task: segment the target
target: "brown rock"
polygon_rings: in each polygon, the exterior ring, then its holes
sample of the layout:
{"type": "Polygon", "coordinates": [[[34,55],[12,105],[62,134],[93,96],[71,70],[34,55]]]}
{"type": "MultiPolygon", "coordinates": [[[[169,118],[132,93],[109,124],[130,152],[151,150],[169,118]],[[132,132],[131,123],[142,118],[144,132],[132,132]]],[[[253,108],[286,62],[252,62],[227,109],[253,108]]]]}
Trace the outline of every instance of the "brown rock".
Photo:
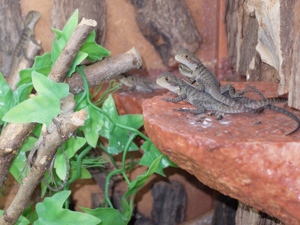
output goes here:
{"type": "MultiPolygon", "coordinates": [[[[186,103],[177,104],[161,101],[161,95],[147,100],[143,104],[143,110],[146,132],[154,143],[162,152],[170,157],[175,163],[195,176],[203,183],[223,193],[276,217],[286,224],[300,224],[300,137],[300,131],[290,136],[284,136],[287,132],[291,131],[296,125],[294,121],[283,115],[266,109],[262,114],[250,114],[246,113],[232,115],[226,114],[222,120],[218,121],[213,117],[206,117],[203,122],[199,122],[199,118],[203,117],[176,111],[172,109],[191,106],[186,103]],[[255,126],[259,120],[261,124],[255,126]]],[[[267,97],[276,96],[277,84],[273,83],[262,82],[260,83],[250,83],[258,88],[267,97]]],[[[238,89],[243,89],[246,83],[237,83],[233,85],[238,89]]],[[[300,117],[300,113],[294,110],[295,115],[300,117]]],[[[284,104],[279,104],[283,106],[290,111],[284,104]]],[[[166,93],[164,97],[171,95],[166,93]]]]}

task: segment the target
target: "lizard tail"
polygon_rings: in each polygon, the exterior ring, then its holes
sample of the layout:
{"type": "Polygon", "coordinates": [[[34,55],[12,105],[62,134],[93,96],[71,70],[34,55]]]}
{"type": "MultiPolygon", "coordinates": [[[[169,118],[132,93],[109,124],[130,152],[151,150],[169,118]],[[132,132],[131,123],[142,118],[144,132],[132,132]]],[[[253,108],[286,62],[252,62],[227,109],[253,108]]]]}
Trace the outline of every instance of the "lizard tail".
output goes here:
{"type": "Polygon", "coordinates": [[[268,104],[270,105],[266,105],[266,107],[264,107],[274,111],[281,113],[289,117],[295,121],[297,122],[297,127],[293,130],[290,132],[284,135],[290,135],[297,131],[300,127],[300,122],[299,118],[290,112],[282,108],[272,105],[268,104]]]}

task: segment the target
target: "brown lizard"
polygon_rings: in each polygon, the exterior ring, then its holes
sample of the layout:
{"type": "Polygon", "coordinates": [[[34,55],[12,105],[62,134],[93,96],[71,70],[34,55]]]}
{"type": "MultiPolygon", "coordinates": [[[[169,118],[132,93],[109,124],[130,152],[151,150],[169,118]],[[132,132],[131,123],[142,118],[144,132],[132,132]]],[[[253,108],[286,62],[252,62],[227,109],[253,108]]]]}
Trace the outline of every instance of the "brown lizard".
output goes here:
{"type": "Polygon", "coordinates": [[[34,41],[34,27],[36,23],[39,19],[40,17],[40,13],[36,11],[30,11],[27,15],[24,22],[24,27],[23,32],[17,45],[14,51],[11,65],[10,70],[10,74],[8,78],[8,83],[13,90],[16,88],[16,85],[19,79],[19,65],[22,59],[23,58],[24,58],[28,61],[32,61],[33,60],[29,60],[26,54],[28,45],[30,41],[34,41]]]}
{"type": "Polygon", "coordinates": [[[130,88],[128,89],[131,90],[135,90],[143,92],[153,92],[155,88],[156,89],[163,89],[153,81],[149,79],[147,79],[137,75],[122,75],[125,76],[119,79],[122,84],[130,88]]]}
{"type": "Polygon", "coordinates": [[[230,85],[226,85],[221,87],[219,82],[214,74],[207,69],[201,62],[198,57],[187,49],[182,49],[176,54],[175,59],[180,63],[188,67],[193,73],[182,74],[188,76],[197,82],[198,89],[202,90],[210,94],[213,98],[222,103],[230,106],[237,109],[241,109],[245,111],[248,109],[244,104],[236,102],[236,101],[221,94],[227,91],[231,92],[233,91],[229,91],[234,88],[230,85]]]}
{"type": "MultiPolygon", "coordinates": [[[[76,102],[75,104],[74,98],[72,94],[70,94],[66,97],[61,99],[61,111],[59,115],[55,118],[53,120],[47,128],[46,129],[44,124],[43,126],[41,135],[30,152],[28,156],[27,164],[23,170],[22,172],[28,167],[33,164],[34,159],[40,146],[44,144],[44,139],[45,135],[49,134],[57,130],[60,134],[60,121],[63,119],[72,112],[73,112],[75,107],[76,102]]],[[[62,151],[66,159],[66,167],[67,169],[65,178],[60,186],[55,188],[51,187],[45,178],[43,178],[43,180],[48,188],[53,191],[58,191],[62,189],[63,189],[67,182],[69,177],[69,169],[70,169],[68,157],[67,156],[63,149],[62,150],[62,151]]],[[[55,157],[52,160],[51,165],[49,170],[51,171],[52,168],[54,163],[55,157]]]]}
{"type": "MultiPolygon", "coordinates": [[[[254,108],[263,107],[284,114],[292,119],[297,122],[297,127],[285,135],[289,135],[297,131],[300,127],[300,121],[295,115],[288,111],[282,108],[273,105],[270,103],[277,103],[286,100],[285,98],[265,98],[261,100],[252,100],[245,97],[241,97],[233,98],[238,101],[242,101],[245,106],[249,107],[245,111],[241,108],[237,109],[216,100],[212,96],[205,92],[198,89],[192,85],[185,81],[178,78],[170,73],[166,72],[159,76],[156,80],[157,84],[177,94],[179,96],[175,98],[165,98],[164,100],[176,103],[183,100],[191,104],[197,108],[195,109],[180,109],[180,111],[190,112],[196,114],[200,114],[206,112],[207,110],[212,111],[219,113],[232,113],[230,114],[245,112],[253,112],[249,110],[250,106],[254,108]]],[[[258,113],[263,111],[257,109],[253,111],[258,113]]]]}

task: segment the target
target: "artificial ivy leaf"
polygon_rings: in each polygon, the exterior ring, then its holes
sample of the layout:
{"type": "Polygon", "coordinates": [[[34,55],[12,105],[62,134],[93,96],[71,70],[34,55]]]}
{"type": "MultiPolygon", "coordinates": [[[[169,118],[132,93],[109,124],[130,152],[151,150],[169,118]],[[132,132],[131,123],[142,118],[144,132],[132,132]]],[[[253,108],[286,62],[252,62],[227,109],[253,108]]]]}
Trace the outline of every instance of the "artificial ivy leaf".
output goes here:
{"type": "Polygon", "coordinates": [[[32,90],[32,83],[25,84],[25,83],[21,85],[13,92],[15,101],[15,105],[16,105],[24,101],[29,97],[32,90]]]}
{"type": "Polygon", "coordinates": [[[52,49],[51,53],[52,57],[52,62],[55,62],[58,58],[65,46],[67,42],[71,36],[76,27],[78,23],[78,10],[79,9],[75,10],[71,17],[69,18],[62,31],[56,30],[54,29],[55,36],[52,43],[52,49]]]}
{"type": "Polygon", "coordinates": [[[51,61],[53,62],[57,61],[57,60],[65,46],[67,42],[67,41],[62,37],[58,39],[54,38],[52,42],[51,55],[51,61]]]}
{"type": "Polygon", "coordinates": [[[141,165],[143,165],[149,167],[153,164],[153,162],[157,160],[158,157],[162,157],[162,159],[158,167],[157,167],[155,172],[163,176],[165,176],[163,169],[168,167],[170,166],[177,167],[177,165],[171,161],[168,157],[162,154],[155,146],[152,142],[146,141],[145,141],[141,147],[142,150],[144,150],[144,153],[139,163],[141,165]]]}
{"type": "Polygon", "coordinates": [[[90,209],[82,207],[79,207],[86,213],[92,215],[100,219],[101,219],[101,225],[114,225],[112,224],[119,225],[126,225],[128,221],[123,219],[123,217],[121,213],[117,210],[112,208],[102,208],[90,209]]]}
{"type": "MultiPolygon", "coordinates": [[[[77,108],[79,110],[84,108],[87,112],[87,116],[84,125],[79,128],[79,130],[83,131],[85,137],[88,144],[93,147],[95,148],[98,141],[99,136],[99,132],[102,128],[104,124],[103,115],[97,110],[93,107],[89,105],[88,105],[86,100],[83,100],[77,108]]],[[[77,100],[79,96],[78,95],[74,98],[77,100]]]]}
{"type": "MultiPolygon", "coordinates": [[[[26,225],[30,224],[30,221],[28,219],[21,215],[18,219],[16,223],[14,224],[17,225],[26,225]]],[[[0,210],[0,215],[2,218],[4,211],[4,210],[0,210]]]]}
{"type": "Polygon", "coordinates": [[[33,224],[38,225],[64,225],[68,224],[77,225],[87,224],[87,220],[89,225],[93,225],[100,224],[101,220],[91,215],[79,212],[72,211],[68,209],[63,209],[62,206],[72,191],[61,191],[50,197],[45,198],[43,202],[37,204],[36,209],[38,216],[38,220],[33,224]]]}
{"type": "Polygon", "coordinates": [[[32,79],[33,85],[39,94],[21,103],[14,107],[8,112],[7,112],[3,118],[3,120],[7,122],[18,123],[30,123],[34,122],[46,124],[48,126],[54,117],[58,115],[60,111],[60,99],[67,96],[69,92],[69,85],[62,83],[57,83],[51,80],[43,75],[33,71],[32,75],[32,79]]]}
{"type": "MultiPolygon", "coordinates": [[[[119,153],[124,151],[124,148],[128,141],[130,131],[129,133],[126,129],[121,129],[117,127],[111,135],[109,139],[109,144],[107,148],[107,152],[110,154],[119,154],[119,153]]],[[[133,142],[131,142],[128,150],[131,151],[137,150],[139,149],[137,145],[133,142]]]]}
{"type": "Polygon", "coordinates": [[[63,36],[65,40],[69,40],[73,32],[78,24],[78,10],[77,8],[68,20],[64,27],[62,31],[62,36],[63,36]]]}
{"type": "Polygon", "coordinates": [[[52,67],[51,54],[48,52],[47,52],[41,56],[36,56],[32,68],[28,68],[20,71],[20,81],[18,82],[18,86],[20,86],[23,84],[27,84],[31,82],[32,81],[31,76],[32,72],[35,71],[36,71],[46,76],[48,76],[49,72],[50,72],[52,67]]]}
{"type": "Polygon", "coordinates": [[[140,188],[148,181],[149,177],[157,171],[159,167],[164,156],[162,155],[155,159],[149,167],[147,171],[146,171],[141,175],[140,175],[129,185],[128,189],[124,195],[124,198],[126,198],[132,195],[136,194],[139,189],[140,188]]]}
{"type": "Polygon", "coordinates": [[[62,31],[59,30],[54,28],[51,28],[51,29],[56,36],[54,36],[58,39],[60,39],[61,38],[63,34],[62,31]]]}
{"type": "Polygon", "coordinates": [[[32,79],[33,85],[37,92],[38,92],[39,96],[49,96],[54,98],[58,100],[65,97],[69,94],[69,88],[68,84],[64,83],[59,83],[55,82],[44,76],[34,71],[32,74],[32,79]]]}
{"type": "Polygon", "coordinates": [[[3,120],[7,122],[16,123],[31,123],[33,122],[45,124],[48,126],[54,117],[55,117],[59,114],[60,110],[60,102],[53,98],[49,98],[44,96],[36,96],[34,97],[29,99],[21,103],[14,107],[4,115],[3,120]]]}
{"type": "Polygon", "coordinates": [[[93,30],[88,37],[85,42],[80,49],[81,52],[84,52],[88,54],[88,55],[87,59],[92,62],[94,62],[98,60],[102,60],[103,57],[107,57],[110,56],[110,51],[99,45],[95,42],[95,39],[96,35],[95,30],[93,30]]]}
{"type": "Polygon", "coordinates": [[[69,77],[75,72],[76,66],[80,64],[83,60],[87,58],[88,54],[84,52],[79,51],[74,60],[70,68],[70,69],[67,74],[67,77],[69,77]]]}
{"type": "MultiPolygon", "coordinates": [[[[125,217],[127,222],[128,221],[129,222],[132,216],[133,209],[132,205],[128,203],[128,198],[125,198],[124,195],[121,199],[121,211],[124,219],[125,217]]],[[[135,196],[131,196],[132,199],[135,196]]]]}
{"type": "Polygon", "coordinates": [[[72,158],[75,154],[86,142],[85,138],[79,137],[76,138],[72,137],[71,138],[66,141],[68,142],[63,143],[63,144],[58,150],[56,155],[55,160],[54,166],[56,173],[61,180],[64,180],[66,175],[66,161],[65,156],[62,151],[62,147],[63,148],[68,159],[72,158]]]}
{"type": "MultiPolygon", "coordinates": [[[[91,174],[86,168],[80,167],[80,177],[77,179],[89,179],[93,176],[91,174]]],[[[79,166],[73,163],[69,166],[71,166],[70,169],[70,178],[72,178],[77,171],[77,166],[79,166]]]]}
{"type": "MultiPolygon", "coordinates": [[[[126,144],[131,133],[132,132],[127,130],[119,127],[115,127],[113,131],[111,132],[109,137],[107,137],[109,140],[108,153],[113,154],[117,154],[123,151],[126,144]]],[[[142,115],[136,114],[128,114],[130,115],[125,115],[119,116],[116,120],[117,123],[124,126],[130,127],[135,129],[139,129],[143,124],[143,119],[142,115]]],[[[132,151],[134,150],[138,150],[137,146],[133,141],[130,145],[128,150],[132,151]]]]}
{"type": "Polygon", "coordinates": [[[0,124],[1,126],[4,122],[2,120],[3,116],[13,107],[15,103],[13,93],[11,89],[4,78],[1,72],[0,73],[0,120],[1,118],[0,124]]]}
{"type": "MultiPolygon", "coordinates": [[[[105,100],[102,108],[104,112],[110,116],[111,120],[110,120],[104,116],[103,121],[104,119],[104,126],[100,131],[100,135],[107,138],[109,141],[109,145],[107,149],[109,154],[117,154],[123,151],[128,141],[129,135],[130,137],[131,132],[125,129],[116,126],[113,122],[117,123],[120,125],[131,127],[135,129],[139,129],[143,124],[143,119],[142,115],[125,115],[119,116],[113,99],[111,95],[105,100]]],[[[136,150],[139,148],[132,142],[130,145],[129,150],[136,150]]]]}

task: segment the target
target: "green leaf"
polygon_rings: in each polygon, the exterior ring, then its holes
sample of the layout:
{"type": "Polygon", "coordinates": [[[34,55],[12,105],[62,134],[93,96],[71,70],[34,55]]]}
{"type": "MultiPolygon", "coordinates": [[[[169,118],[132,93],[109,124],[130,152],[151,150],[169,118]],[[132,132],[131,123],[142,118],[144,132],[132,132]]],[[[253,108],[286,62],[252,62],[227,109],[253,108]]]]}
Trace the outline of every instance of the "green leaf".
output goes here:
{"type": "Polygon", "coordinates": [[[102,208],[90,209],[82,207],[80,207],[84,212],[94,216],[100,219],[101,219],[101,225],[125,225],[127,224],[127,220],[123,219],[123,217],[121,213],[118,210],[110,208],[102,208]]]}
{"type": "MultiPolygon", "coordinates": [[[[111,120],[105,117],[103,118],[104,122],[104,126],[100,131],[100,135],[107,138],[109,140],[109,144],[107,149],[109,154],[117,154],[123,151],[128,141],[129,136],[131,135],[131,131],[116,126],[113,122],[118,124],[136,129],[139,129],[143,124],[143,119],[142,115],[125,115],[119,116],[113,99],[111,95],[105,100],[103,106],[103,110],[110,116],[111,120]]],[[[129,150],[138,150],[138,147],[132,142],[129,147],[129,150]]]]}
{"type": "Polygon", "coordinates": [[[81,52],[79,51],[74,60],[70,68],[70,69],[67,74],[67,77],[69,77],[75,72],[76,66],[80,64],[83,60],[87,58],[88,54],[83,52],[81,52]]]}
{"type": "Polygon", "coordinates": [[[15,105],[16,105],[24,101],[29,97],[33,87],[31,83],[25,84],[25,83],[20,86],[13,92],[15,101],[15,105]]]}
{"type": "Polygon", "coordinates": [[[149,167],[153,164],[153,162],[157,160],[157,158],[162,157],[162,159],[158,167],[157,167],[155,172],[163,176],[165,176],[163,169],[168,167],[170,166],[177,167],[177,165],[171,161],[168,157],[162,154],[155,146],[152,142],[146,141],[145,141],[141,147],[142,150],[144,150],[144,153],[139,163],[141,165],[143,165],[149,167]]]}
{"type": "MultiPolygon", "coordinates": [[[[18,219],[16,223],[14,224],[17,225],[26,225],[30,224],[30,221],[28,219],[21,215],[18,219]]],[[[2,218],[4,211],[4,210],[0,210],[0,215],[2,218]]]]}
{"type": "Polygon", "coordinates": [[[88,37],[85,42],[80,49],[81,52],[84,52],[88,54],[88,55],[87,59],[92,62],[94,62],[98,60],[102,60],[103,57],[107,57],[110,56],[110,51],[99,45],[95,42],[95,39],[96,35],[95,30],[93,30],[88,37]]]}
{"type": "Polygon", "coordinates": [[[67,42],[67,41],[62,37],[59,39],[54,38],[52,43],[51,56],[51,61],[53,62],[57,61],[57,60],[65,46],[67,42]]]}
{"type": "MultiPolygon", "coordinates": [[[[85,109],[87,112],[87,116],[84,125],[79,128],[79,130],[83,131],[85,137],[88,144],[93,147],[95,148],[98,141],[99,136],[99,132],[102,128],[104,124],[103,115],[97,110],[93,107],[87,104],[87,103],[86,99],[82,101],[78,107],[78,111],[80,109],[85,109]]],[[[78,95],[74,98],[78,100],[80,96],[78,95]]]]}
{"type": "Polygon", "coordinates": [[[25,69],[20,71],[20,81],[18,82],[18,86],[20,86],[23,84],[27,84],[32,82],[31,76],[33,71],[39,72],[47,77],[51,70],[53,64],[51,60],[51,54],[48,52],[47,52],[41,56],[36,56],[32,68],[25,69]]]}
{"type": "Polygon", "coordinates": [[[50,98],[48,98],[44,96],[36,96],[34,97],[29,99],[19,104],[13,108],[7,113],[5,115],[3,118],[4,121],[14,123],[31,123],[33,122],[45,124],[48,126],[54,117],[55,117],[59,114],[60,110],[60,104],[56,99],[50,98]]]}
{"type": "Polygon", "coordinates": [[[77,8],[68,20],[64,27],[62,31],[62,36],[63,36],[65,40],[69,40],[73,32],[78,24],[78,10],[77,8]]]}
{"type": "MultiPolygon", "coordinates": [[[[81,167],[80,170],[80,177],[77,179],[90,179],[92,177],[89,171],[85,168],[81,167]]],[[[73,163],[71,164],[70,173],[70,178],[73,178],[74,176],[75,173],[76,175],[77,167],[79,165],[77,165],[73,163]]]]}
{"type": "Polygon", "coordinates": [[[3,116],[13,107],[15,103],[13,93],[11,89],[4,78],[1,72],[0,75],[0,120],[1,118],[0,124],[1,126],[4,122],[2,120],[3,116]]]}
{"type": "Polygon", "coordinates": [[[59,83],[55,82],[44,76],[34,71],[32,74],[32,79],[33,85],[36,90],[40,96],[47,96],[55,98],[56,100],[60,100],[62,98],[66,97],[69,93],[69,88],[68,84],[64,83],[59,83]]]}
{"type": "MultiPolygon", "coordinates": [[[[127,200],[129,199],[127,198],[125,198],[124,195],[121,199],[121,211],[124,219],[125,217],[127,222],[128,221],[129,223],[129,219],[130,220],[132,216],[133,208],[132,204],[129,204],[127,200]]],[[[131,198],[135,197],[133,196],[129,197],[131,198]]],[[[131,201],[130,199],[129,201],[131,201]]]]}
{"type": "Polygon", "coordinates": [[[57,83],[42,75],[34,71],[32,75],[32,79],[33,85],[39,94],[21,103],[14,107],[8,112],[7,112],[3,118],[3,120],[7,122],[18,123],[30,123],[35,122],[44,124],[49,125],[53,118],[59,114],[60,110],[60,99],[67,96],[69,92],[69,85],[62,83],[57,83]]]}
{"type": "Polygon", "coordinates": [[[62,191],[57,193],[51,197],[45,198],[43,202],[36,204],[36,210],[38,214],[38,220],[33,224],[38,225],[66,225],[68,224],[77,225],[87,224],[87,220],[89,225],[93,225],[100,224],[101,220],[91,215],[79,212],[72,211],[67,209],[63,209],[62,206],[72,191],[62,191]]]}
{"type": "Polygon", "coordinates": [[[62,151],[62,148],[63,148],[68,159],[72,158],[75,154],[86,142],[85,138],[79,137],[76,138],[76,139],[73,137],[71,137],[68,141],[63,144],[58,150],[56,155],[55,160],[54,166],[56,173],[61,180],[64,180],[66,175],[66,160],[64,155],[62,151]]]}
{"type": "Polygon", "coordinates": [[[137,192],[148,180],[150,176],[156,172],[160,165],[163,158],[163,155],[162,155],[158,157],[157,157],[149,167],[147,171],[143,174],[138,176],[129,186],[127,191],[124,195],[124,198],[126,198],[137,193],[137,192]]]}

